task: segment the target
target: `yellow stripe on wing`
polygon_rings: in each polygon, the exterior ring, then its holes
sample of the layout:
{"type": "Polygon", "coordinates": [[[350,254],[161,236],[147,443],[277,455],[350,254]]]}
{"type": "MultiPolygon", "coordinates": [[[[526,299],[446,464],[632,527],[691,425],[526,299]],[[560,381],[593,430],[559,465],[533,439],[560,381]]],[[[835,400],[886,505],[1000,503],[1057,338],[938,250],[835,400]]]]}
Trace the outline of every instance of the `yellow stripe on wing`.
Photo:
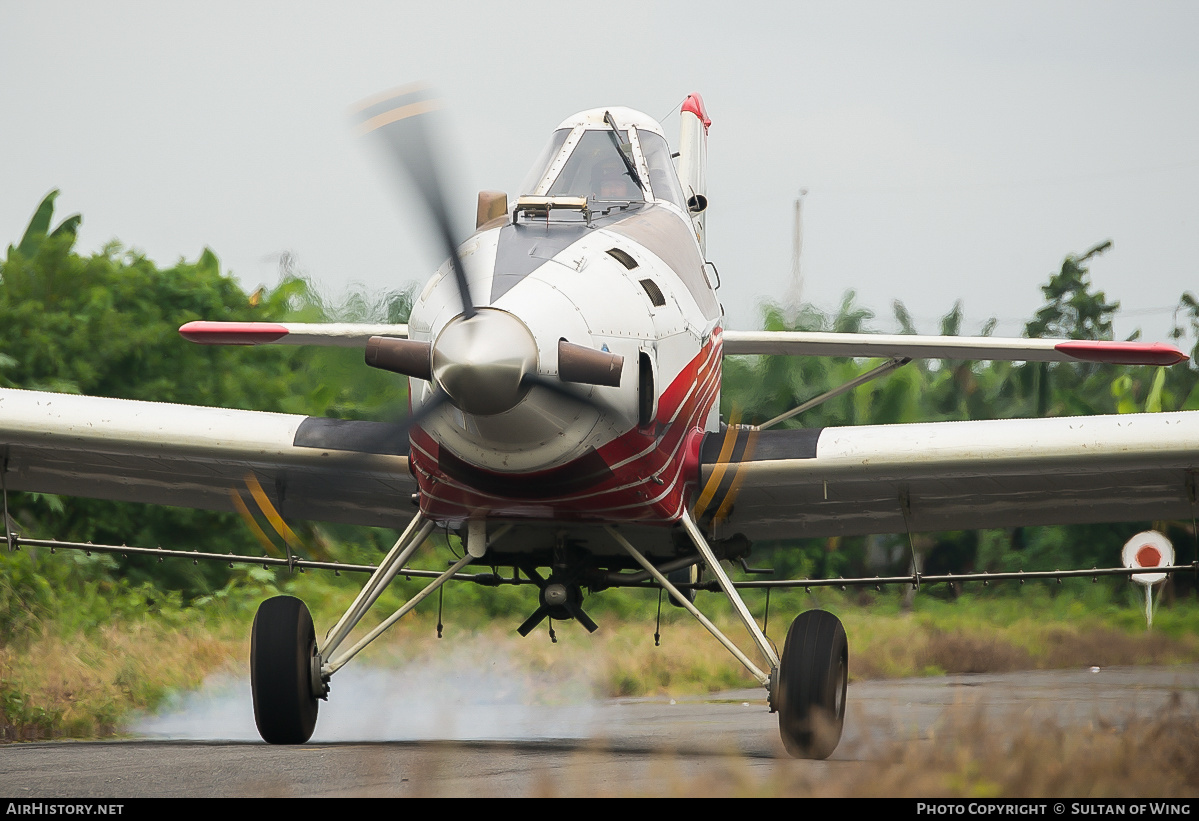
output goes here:
{"type": "Polygon", "coordinates": [[[728,517],[745,475],[745,466],[752,458],[759,433],[757,430],[750,430],[744,447],[736,465],[733,481],[714,517],[714,522],[719,523],[728,517]]]}
{"type": "Polygon", "coordinates": [[[268,536],[260,527],[252,514],[242,499],[239,490],[230,488],[229,492],[235,508],[268,554],[276,557],[280,552],[268,536]]]}
{"type": "Polygon", "coordinates": [[[245,478],[245,483],[265,516],[275,530],[292,549],[303,547],[303,543],[284,521],[267,496],[257,479],[252,473],[248,473],[245,478]]]}
{"type": "Polygon", "coordinates": [[[740,418],[740,410],[734,409],[731,414],[730,421],[726,428],[723,442],[717,463],[696,504],[693,514],[696,519],[700,518],[712,500],[720,486],[736,443],[737,433],[737,428],[740,418]]]}

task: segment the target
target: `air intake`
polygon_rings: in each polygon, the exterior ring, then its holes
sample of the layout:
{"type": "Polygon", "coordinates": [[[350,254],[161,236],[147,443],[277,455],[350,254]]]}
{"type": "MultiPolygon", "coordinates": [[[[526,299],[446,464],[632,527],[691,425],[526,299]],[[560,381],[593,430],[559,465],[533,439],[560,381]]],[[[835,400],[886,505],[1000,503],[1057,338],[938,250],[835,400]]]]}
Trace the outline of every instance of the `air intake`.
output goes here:
{"type": "Polygon", "coordinates": [[[622,264],[626,269],[631,270],[639,266],[637,261],[631,257],[628,253],[618,248],[610,248],[607,253],[622,264]]]}
{"type": "Polygon", "coordinates": [[[665,298],[659,286],[652,280],[647,278],[639,281],[646,292],[654,306],[661,306],[665,305],[665,298]]]}

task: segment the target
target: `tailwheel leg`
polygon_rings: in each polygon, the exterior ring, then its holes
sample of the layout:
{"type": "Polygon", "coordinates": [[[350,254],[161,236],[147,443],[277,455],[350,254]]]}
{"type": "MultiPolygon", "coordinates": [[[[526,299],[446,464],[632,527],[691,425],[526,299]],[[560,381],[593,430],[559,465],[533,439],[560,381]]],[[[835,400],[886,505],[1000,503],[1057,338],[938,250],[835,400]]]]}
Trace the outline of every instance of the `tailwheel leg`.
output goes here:
{"type": "Polygon", "coordinates": [[[262,738],[270,744],[302,744],[312,736],[317,719],[318,703],[313,684],[316,643],[313,621],[306,605],[299,599],[288,596],[278,596],[261,603],[252,626],[250,665],[255,721],[262,738]]]}
{"type": "Polygon", "coordinates": [[[837,616],[822,610],[811,610],[798,615],[789,629],[777,673],[774,706],[779,715],[780,734],[786,751],[794,758],[825,759],[835,750],[842,734],[848,674],[848,645],[844,629],[837,616]]]}

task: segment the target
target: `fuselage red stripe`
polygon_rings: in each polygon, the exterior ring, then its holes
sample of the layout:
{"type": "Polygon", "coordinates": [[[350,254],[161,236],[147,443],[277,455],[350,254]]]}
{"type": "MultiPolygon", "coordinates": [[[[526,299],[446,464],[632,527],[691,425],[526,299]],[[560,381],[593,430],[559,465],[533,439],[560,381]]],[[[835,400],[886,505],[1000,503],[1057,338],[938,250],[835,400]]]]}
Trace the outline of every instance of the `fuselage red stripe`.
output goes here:
{"type": "MultiPolygon", "coordinates": [[[[448,520],[463,519],[484,509],[491,516],[585,519],[623,520],[649,522],[675,522],[682,514],[691,485],[698,477],[683,476],[683,446],[689,432],[702,425],[719,390],[721,337],[718,328],[708,343],[680,371],[659,398],[659,417],[669,417],[657,425],[654,433],[634,428],[599,447],[596,452],[610,465],[611,474],[587,488],[560,497],[525,500],[480,491],[450,477],[437,467],[438,444],[424,431],[415,427],[412,436],[412,462],[421,490],[421,509],[434,518],[448,520]],[[650,497],[644,489],[649,485],[656,492],[650,497]]],[[[520,482],[520,475],[504,476],[505,481],[520,482]]]]}

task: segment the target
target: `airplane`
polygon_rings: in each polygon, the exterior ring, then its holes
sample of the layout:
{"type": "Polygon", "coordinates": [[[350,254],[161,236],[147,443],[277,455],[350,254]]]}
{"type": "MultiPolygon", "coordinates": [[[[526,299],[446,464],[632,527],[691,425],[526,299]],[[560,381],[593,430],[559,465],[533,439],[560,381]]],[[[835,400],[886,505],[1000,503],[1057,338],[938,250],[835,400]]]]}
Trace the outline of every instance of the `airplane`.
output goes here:
{"type": "MultiPolygon", "coordinates": [[[[401,536],[370,576],[338,622],[319,638],[305,603],[284,595],[262,602],[251,630],[251,684],[257,730],[271,744],[300,744],[310,739],[333,676],[361,650],[449,580],[536,586],[539,606],[517,630],[525,636],[547,617],[596,629],[583,597],[615,586],[661,589],[703,624],[764,688],[789,755],[824,759],[836,749],[843,728],[849,665],[846,632],[836,616],[819,608],[796,615],[780,653],[759,627],[739,592],[746,586],[813,586],[830,580],[732,581],[721,562],[742,560],[763,539],[1177,518],[1194,515],[1199,467],[1199,412],[771,430],[783,419],[920,358],[1173,365],[1188,358],[1170,345],[1131,342],[742,331],[727,328],[717,293],[719,273],[706,256],[706,150],[711,119],[698,93],[683,102],[677,152],[654,119],[624,106],[585,110],[561,122],[510,203],[503,192],[480,192],[474,233],[461,242],[452,229],[425,120],[436,103],[423,88],[405,87],[363,102],[357,115],[360,130],[378,138],[415,185],[447,258],[419,293],[406,325],[194,321],[179,328],[185,340],[210,345],[331,345],[361,348],[366,365],[406,378],[411,415],[402,422],[384,423],[0,389],[3,492],[28,491],[232,511],[248,489],[268,515],[396,528],[401,536]],[[742,355],[882,357],[886,363],[770,422],[754,426],[720,419],[722,357],[742,355]],[[400,575],[430,578],[429,584],[377,627],[351,642],[351,633],[390,582],[400,575]],[[443,572],[413,570],[407,563],[435,528],[460,536],[464,554],[443,572]],[[738,646],[694,605],[697,589],[722,591],[751,638],[749,652],[738,646]]],[[[32,540],[7,531],[9,548],[32,545],[297,567],[336,567],[293,555],[280,559],[32,540]]],[[[921,583],[915,575],[834,583],[921,583]]]]}

